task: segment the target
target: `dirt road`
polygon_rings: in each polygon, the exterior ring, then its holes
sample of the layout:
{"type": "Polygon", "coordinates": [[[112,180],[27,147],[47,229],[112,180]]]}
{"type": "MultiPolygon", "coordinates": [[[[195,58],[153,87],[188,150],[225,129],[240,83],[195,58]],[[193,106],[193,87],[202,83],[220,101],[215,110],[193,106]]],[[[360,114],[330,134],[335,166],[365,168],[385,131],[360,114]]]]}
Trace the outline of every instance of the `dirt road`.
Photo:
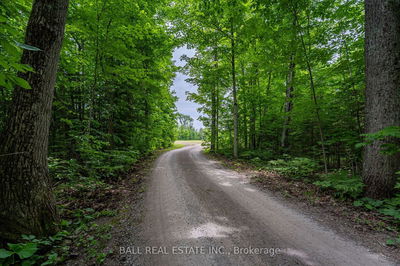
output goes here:
{"type": "Polygon", "coordinates": [[[136,251],[142,253],[143,264],[148,265],[316,265],[358,265],[363,266],[394,265],[379,255],[369,252],[366,248],[358,246],[349,239],[344,239],[328,229],[319,225],[310,218],[306,217],[296,210],[285,207],[284,203],[248,183],[248,178],[221,166],[217,162],[207,159],[201,152],[201,145],[195,144],[163,154],[157,161],[153,171],[145,202],[144,236],[145,244],[136,251]]]}

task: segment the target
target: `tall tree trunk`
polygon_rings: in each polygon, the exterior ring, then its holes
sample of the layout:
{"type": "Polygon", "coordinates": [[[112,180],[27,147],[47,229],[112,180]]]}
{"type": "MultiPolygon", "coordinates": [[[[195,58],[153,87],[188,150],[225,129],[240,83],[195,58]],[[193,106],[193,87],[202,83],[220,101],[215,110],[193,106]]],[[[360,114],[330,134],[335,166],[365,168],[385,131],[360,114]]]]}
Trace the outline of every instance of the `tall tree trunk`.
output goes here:
{"type": "Polygon", "coordinates": [[[35,72],[19,73],[20,76],[28,81],[32,88],[29,90],[19,87],[14,88],[13,103],[10,109],[6,128],[1,137],[0,164],[0,237],[4,239],[15,240],[22,234],[33,234],[39,236],[55,232],[56,211],[51,182],[49,178],[47,161],[49,129],[53,96],[60,51],[63,39],[68,5],[68,0],[36,0],[33,5],[26,33],[25,43],[40,48],[42,51],[32,51],[24,50],[21,62],[32,66],[35,72]]]}
{"type": "MultiPolygon", "coordinates": [[[[365,0],[365,47],[366,69],[366,133],[373,133],[389,126],[400,126],[400,79],[400,0],[365,0]]],[[[389,138],[382,141],[376,141],[372,144],[366,147],[364,151],[363,172],[363,179],[366,186],[366,195],[375,198],[381,198],[390,196],[393,191],[396,180],[395,172],[400,169],[400,155],[385,155],[380,152],[382,144],[393,143],[395,140],[389,138]]]]}
{"type": "Polygon", "coordinates": [[[216,140],[216,97],[215,95],[216,87],[215,84],[212,88],[211,99],[212,97],[211,106],[211,143],[210,148],[211,152],[215,152],[216,140]]]}
{"type": "Polygon", "coordinates": [[[237,94],[236,81],[235,52],[235,36],[233,18],[231,20],[231,66],[232,82],[233,104],[233,118],[234,126],[233,147],[233,155],[236,159],[238,156],[238,109],[237,94]]]}
{"type": "Polygon", "coordinates": [[[245,78],[245,67],[243,62],[240,62],[241,74],[242,79],[241,77],[240,87],[243,93],[242,92],[243,98],[243,102],[241,106],[241,120],[242,118],[241,125],[242,125],[241,132],[241,136],[243,141],[243,145],[244,149],[248,149],[249,145],[249,141],[248,118],[248,112],[249,114],[248,107],[248,103],[249,91],[245,78]]]}
{"type": "Polygon", "coordinates": [[[242,122],[242,132],[241,137],[242,135],[243,141],[244,149],[248,149],[249,143],[248,126],[247,119],[247,106],[248,105],[244,104],[242,106],[242,116],[241,114],[242,122]]]}
{"type": "Polygon", "coordinates": [[[286,97],[284,109],[285,116],[281,139],[281,147],[285,149],[288,148],[289,126],[291,118],[291,112],[293,108],[293,98],[294,82],[295,68],[294,55],[292,54],[290,58],[289,70],[287,79],[286,90],[286,97]]]}
{"type": "Polygon", "coordinates": [[[216,106],[216,85],[213,85],[211,91],[212,89],[211,96],[211,138],[211,143],[210,148],[211,152],[215,152],[216,148],[216,106]]]}
{"type": "MultiPolygon", "coordinates": [[[[210,148],[211,152],[215,152],[216,150],[216,146],[217,128],[216,130],[217,124],[217,90],[218,82],[216,82],[212,85],[211,92],[211,143],[210,148]]],[[[214,61],[215,65],[215,69],[217,69],[217,53],[215,49],[214,61]]]]}
{"type": "Polygon", "coordinates": [[[263,111],[264,107],[263,109],[264,103],[263,105],[263,100],[260,88],[260,80],[258,72],[257,73],[257,79],[256,84],[257,82],[258,101],[258,112],[259,118],[258,123],[257,142],[257,148],[260,149],[261,140],[262,136],[263,111]]]}
{"type": "MultiPolygon", "coordinates": [[[[219,108],[220,104],[219,89],[219,83],[217,80],[216,91],[216,116],[215,121],[216,119],[215,132],[215,146],[217,152],[219,149],[219,108]]],[[[218,63],[217,61],[216,68],[218,68],[218,63]]]]}
{"type": "Polygon", "coordinates": [[[262,138],[264,138],[265,139],[267,135],[267,128],[266,130],[267,124],[267,114],[269,106],[269,100],[268,98],[270,94],[271,85],[272,77],[272,73],[270,70],[268,73],[268,80],[265,92],[265,101],[266,101],[263,107],[262,114],[262,123],[260,123],[260,133],[259,148],[261,148],[262,138]]]}
{"type": "MultiPolygon", "coordinates": [[[[256,146],[256,120],[257,110],[255,102],[254,101],[251,105],[250,112],[250,125],[249,130],[250,128],[249,136],[250,134],[250,147],[248,147],[252,150],[255,150],[256,146]]],[[[254,97],[256,96],[254,90],[255,92],[255,86],[256,84],[254,80],[252,80],[250,84],[250,97],[254,97]]]]}

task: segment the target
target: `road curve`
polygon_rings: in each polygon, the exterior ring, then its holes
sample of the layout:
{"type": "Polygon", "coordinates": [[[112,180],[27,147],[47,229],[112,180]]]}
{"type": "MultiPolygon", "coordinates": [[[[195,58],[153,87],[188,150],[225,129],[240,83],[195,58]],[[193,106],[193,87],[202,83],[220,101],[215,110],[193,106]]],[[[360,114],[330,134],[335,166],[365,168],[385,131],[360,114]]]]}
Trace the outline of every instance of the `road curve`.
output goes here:
{"type": "Polygon", "coordinates": [[[290,265],[342,265],[347,266],[358,265],[363,266],[394,265],[380,255],[369,252],[366,248],[359,246],[352,241],[341,237],[295,210],[289,208],[276,198],[248,183],[248,178],[231,170],[226,169],[216,162],[208,159],[202,154],[200,145],[192,145],[165,153],[157,160],[152,174],[145,201],[144,235],[145,245],[138,248],[143,260],[140,264],[151,265],[290,265]]]}

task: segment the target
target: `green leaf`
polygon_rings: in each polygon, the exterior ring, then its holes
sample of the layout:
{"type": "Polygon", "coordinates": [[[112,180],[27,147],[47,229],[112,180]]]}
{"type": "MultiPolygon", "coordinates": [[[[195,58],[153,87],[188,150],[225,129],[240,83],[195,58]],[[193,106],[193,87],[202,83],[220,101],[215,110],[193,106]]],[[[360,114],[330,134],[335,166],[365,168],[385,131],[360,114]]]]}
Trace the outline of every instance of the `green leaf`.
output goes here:
{"type": "Polygon", "coordinates": [[[392,208],[386,208],[379,211],[379,212],[385,215],[391,216],[397,219],[400,219],[400,211],[396,209],[392,208]]]}
{"type": "Polygon", "coordinates": [[[36,237],[33,235],[27,235],[23,234],[22,237],[22,239],[30,241],[34,240],[36,237]]]}
{"type": "Polygon", "coordinates": [[[0,86],[6,87],[7,85],[6,81],[6,77],[5,77],[4,73],[0,73],[0,86]]]}
{"type": "Polygon", "coordinates": [[[32,73],[33,69],[31,66],[24,64],[14,63],[9,64],[18,71],[25,73],[25,72],[30,71],[31,71],[32,73]]]}
{"type": "Polygon", "coordinates": [[[72,120],[63,118],[61,118],[60,121],[65,123],[69,126],[73,126],[73,124],[72,120]]]}
{"type": "Polygon", "coordinates": [[[62,226],[66,226],[64,227],[71,225],[72,222],[68,220],[61,220],[60,225],[62,226]]]}
{"type": "Polygon", "coordinates": [[[355,148],[358,149],[362,148],[368,145],[368,143],[364,142],[359,143],[355,144],[355,148]]]}
{"type": "Polygon", "coordinates": [[[30,257],[38,250],[37,245],[36,243],[17,244],[11,244],[9,243],[8,245],[12,251],[13,250],[20,258],[21,259],[25,259],[30,257]]]}
{"type": "Polygon", "coordinates": [[[374,208],[372,205],[367,203],[366,205],[365,203],[365,207],[370,210],[373,210],[374,208]]]}
{"type": "Polygon", "coordinates": [[[13,45],[7,42],[8,41],[3,41],[1,44],[7,53],[12,56],[16,56],[15,57],[19,55],[20,54],[18,49],[13,45]]]}
{"type": "Polygon", "coordinates": [[[395,240],[393,239],[388,239],[386,242],[386,243],[388,246],[392,246],[396,244],[395,240]]]}
{"type": "Polygon", "coordinates": [[[58,257],[58,254],[56,253],[50,253],[52,254],[48,255],[48,260],[41,264],[41,266],[50,265],[54,264],[56,261],[58,257]]]}
{"type": "Polygon", "coordinates": [[[0,67],[1,65],[4,69],[8,69],[10,66],[8,61],[7,63],[7,58],[3,56],[0,55],[0,67]]]}
{"type": "Polygon", "coordinates": [[[20,43],[16,41],[17,42],[15,42],[17,46],[23,49],[33,51],[40,51],[42,50],[38,48],[30,45],[20,43]]]}
{"type": "Polygon", "coordinates": [[[4,249],[0,249],[0,259],[4,259],[13,255],[14,253],[14,252],[4,249]]]}
{"type": "Polygon", "coordinates": [[[25,89],[32,89],[29,83],[25,80],[19,77],[12,77],[12,79],[16,85],[17,85],[25,89]]]}
{"type": "Polygon", "coordinates": [[[21,266],[29,266],[34,265],[36,264],[36,260],[32,259],[28,260],[26,260],[22,261],[21,266]]]}

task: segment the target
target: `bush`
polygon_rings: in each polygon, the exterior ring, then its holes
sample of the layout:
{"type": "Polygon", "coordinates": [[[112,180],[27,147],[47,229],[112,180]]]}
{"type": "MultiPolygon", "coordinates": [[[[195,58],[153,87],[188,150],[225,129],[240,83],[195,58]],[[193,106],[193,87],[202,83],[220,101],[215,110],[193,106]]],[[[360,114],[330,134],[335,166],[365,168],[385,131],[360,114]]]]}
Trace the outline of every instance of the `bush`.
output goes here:
{"type": "Polygon", "coordinates": [[[267,150],[248,150],[240,153],[239,156],[241,159],[245,159],[250,160],[254,159],[258,160],[263,161],[271,160],[274,156],[274,155],[271,151],[267,150]]]}
{"type": "Polygon", "coordinates": [[[77,147],[77,153],[74,159],[65,160],[60,158],[48,157],[50,174],[57,180],[76,180],[81,177],[100,178],[108,178],[116,176],[120,173],[129,169],[130,166],[140,158],[140,152],[130,147],[126,149],[109,149],[110,144],[107,142],[101,141],[94,136],[89,135],[75,136],[77,147]]]}
{"type": "Polygon", "coordinates": [[[46,238],[38,239],[32,235],[22,235],[22,242],[18,243],[7,243],[7,249],[0,249],[0,265],[53,265],[60,262],[65,258],[62,258],[63,255],[59,254],[52,248],[57,247],[61,252],[66,253],[68,252],[68,247],[60,247],[59,244],[61,244],[62,240],[70,234],[66,231],[59,231],[56,235],[46,238]]]}
{"type": "Polygon", "coordinates": [[[132,165],[132,164],[136,162],[140,156],[140,154],[138,151],[130,150],[109,150],[102,152],[100,160],[96,161],[92,169],[96,171],[96,175],[107,178],[115,176],[120,173],[129,169],[132,165]]]}
{"type": "Polygon", "coordinates": [[[360,196],[363,190],[363,184],[360,176],[354,176],[350,175],[348,171],[342,170],[335,172],[321,175],[321,180],[313,183],[321,188],[328,189],[332,189],[335,191],[334,195],[339,198],[343,199],[347,197],[356,198],[360,196]]]}
{"type": "Polygon", "coordinates": [[[291,178],[298,179],[313,176],[320,168],[317,162],[311,159],[303,157],[299,157],[291,158],[286,155],[285,159],[272,160],[268,162],[266,168],[275,171],[284,176],[291,178]]]}
{"type": "Polygon", "coordinates": [[[384,215],[392,217],[396,222],[400,223],[400,193],[397,193],[393,198],[381,200],[377,200],[365,197],[358,200],[354,201],[354,206],[361,207],[361,206],[366,208],[369,210],[374,210],[384,215]]]}

